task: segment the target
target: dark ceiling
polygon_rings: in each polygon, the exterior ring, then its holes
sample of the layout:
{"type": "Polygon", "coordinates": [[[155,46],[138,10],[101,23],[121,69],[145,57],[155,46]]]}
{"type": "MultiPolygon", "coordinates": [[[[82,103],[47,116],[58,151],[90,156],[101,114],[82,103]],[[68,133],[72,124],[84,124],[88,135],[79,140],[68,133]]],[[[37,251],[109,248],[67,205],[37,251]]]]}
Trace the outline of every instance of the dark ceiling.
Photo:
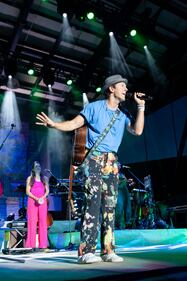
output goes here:
{"type": "Polygon", "coordinates": [[[41,98],[54,100],[58,103],[64,103],[67,99],[72,110],[81,106],[82,92],[86,92],[90,101],[98,98],[99,94],[95,92],[96,87],[100,85],[106,76],[118,72],[129,79],[128,91],[143,91],[155,98],[150,106],[151,112],[187,94],[186,93],[187,41],[187,0],[115,0],[111,1],[103,0],[77,0],[59,1],[51,0],[47,1],[37,0],[8,0],[0,2],[0,46],[1,94],[5,88],[5,71],[7,59],[13,57],[17,62],[18,68],[16,74],[16,80],[19,84],[14,91],[19,95],[26,95],[23,97],[37,96],[41,98]],[[95,9],[96,21],[79,21],[78,16],[85,8],[95,9]],[[54,73],[55,81],[51,93],[43,80],[44,72],[50,68],[54,73]],[[117,43],[114,49],[118,56],[114,58],[111,54],[110,49],[109,31],[113,31],[117,43]],[[129,31],[135,27],[142,38],[141,42],[129,36],[129,31]],[[146,41],[151,57],[148,63],[142,44],[146,41]],[[68,11],[69,28],[63,23],[62,12],[68,11]],[[35,76],[29,76],[26,71],[31,64],[35,69],[35,76]],[[66,82],[70,77],[73,81],[73,86],[67,86],[66,82]]]}

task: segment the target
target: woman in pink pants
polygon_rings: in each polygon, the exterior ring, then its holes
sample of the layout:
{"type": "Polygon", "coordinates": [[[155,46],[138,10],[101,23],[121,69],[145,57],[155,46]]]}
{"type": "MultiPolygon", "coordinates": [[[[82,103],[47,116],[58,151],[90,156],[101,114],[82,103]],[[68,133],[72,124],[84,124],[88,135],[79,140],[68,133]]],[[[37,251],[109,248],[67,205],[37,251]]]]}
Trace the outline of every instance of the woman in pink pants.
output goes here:
{"type": "Polygon", "coordinates": [[[32,168],[31,175],[27,178],[26,193],[28,195],[27,212],[27,227],[28,229],[26,242],[24,247],[31,248],[36,248],[36,244],[37,224],[38,226],[38,236],[39,248],[45,249],[48,245],[47,230],[47,200],[46,198],[49,192],[49,188],[47,178],[42,176],[40,162],[35,161],[32,168]]]}

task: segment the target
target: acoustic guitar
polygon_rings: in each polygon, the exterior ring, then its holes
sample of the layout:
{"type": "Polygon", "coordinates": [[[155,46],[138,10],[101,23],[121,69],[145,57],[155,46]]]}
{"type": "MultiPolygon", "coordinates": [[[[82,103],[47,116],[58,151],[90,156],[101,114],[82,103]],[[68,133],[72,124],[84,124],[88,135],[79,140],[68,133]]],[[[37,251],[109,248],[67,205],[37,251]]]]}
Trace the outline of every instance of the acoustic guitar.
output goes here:
{"type": "Polygon", "coordinates": [[[80,129],[75,130],[74,141],[72,160],[72,165],[77,166],[79,166],[83,161],[85,157],[86,151],[85,153],[86,136],[87,131],[87,127],[85,125],[79,128],[80,129]]]}

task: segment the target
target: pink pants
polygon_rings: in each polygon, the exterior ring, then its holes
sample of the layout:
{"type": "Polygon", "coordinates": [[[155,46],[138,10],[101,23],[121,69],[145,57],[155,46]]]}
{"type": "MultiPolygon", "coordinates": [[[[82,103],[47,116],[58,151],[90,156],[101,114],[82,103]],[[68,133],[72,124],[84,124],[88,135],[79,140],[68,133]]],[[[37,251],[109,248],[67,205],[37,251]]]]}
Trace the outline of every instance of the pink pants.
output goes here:
{"type": "Polygon", "coordinates": [[[27,235],[27,239],[25,245],[25,247],[30,248],[36,248],[36,242],[37,226],[37,222],[38,224],[38,234],[39,248],[47,248],[48,244],[47,231],[47,203],[46,198],[44,202],[44,203],[40,205],[36,201],[29,197],[28,199],[27,208],[27,226],[28,230],[27,235]]]}

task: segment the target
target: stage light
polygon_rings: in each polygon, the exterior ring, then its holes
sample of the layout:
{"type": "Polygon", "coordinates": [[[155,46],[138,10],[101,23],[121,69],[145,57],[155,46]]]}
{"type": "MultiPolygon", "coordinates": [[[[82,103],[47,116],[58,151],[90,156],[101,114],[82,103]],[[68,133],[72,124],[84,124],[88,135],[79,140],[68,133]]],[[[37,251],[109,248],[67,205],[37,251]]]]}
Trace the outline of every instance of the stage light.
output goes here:
{"type": "Polygon", "coordinates": [[[84,22],[86,18],[86,14],[85,11],[81,10],[79,10],[75,12],[75,16],[78,21],[83,22],[84,22]]]}
{"type": "Polygon", "coordinates": [[[55,77],[54,70],[53,70],[49,68],[45,68],[43,72],[43,81],[47,87],[48,86],[50,85],[51,88],[52,86],[53,85],[55,81],[55,77]]]}
{"type": "Polygon", "coordinates": [[[130,31],[130,35],[133,37],[136,36],[137,32],[134,28],[133,30],[130,31]]]}
{"type": "Polygon", "coordinates": [[[95,18],[95,14],[92,10],[92,7],[91,9],[87,3],[87,5],[84,3],[83,2],[81,7],[81,4],[76,6],[74,10],[75,16],[79,21],[85,21],[86,19],[91,20],[93,20],[95,18]]]}
{"type": "Polygon", "coordinates": [[[10,89],[15,89],[20,88],[20,86],[19,82],[17,78],[13,78],[11,74],[10,76],[9,74],[8,79],[6,83],[6,86],[10,89]]]}
{"type": "Polygon", "coordinates": [[[57,0],[57,13],[61,15],[61,16],[65,13],[67,14],[69,19],[71,19],[72,18],[74,13],[73,10],[72,4],[71,1],[67,1],[57,0]]]}
{"type": "Polygon", "coordinates": [[[34,69],[33,68],[29,68],[27,72],[29,76],[30,74],[30,76],[34,75],[34,69]]]}
{"type": "Polygon", "coordinates": [[[82,15],[78,17],[78,20],[82,22],[85,21],[85,17],[86,16],[82,15]]]}
{"type": "Polygon", "coordinates": [[[89,12],[87,13],[87,17],[89,20],[93,20],[95,17],[95,16],[93,12],[89,12]]]}
{"type": "Polygon", "coordinates": [[[10,56],[5,60],[4,69],[5,75],[7,76],[11,75],[12,77],[16,75],[17,71],[17,60],[14,56],[10,56]]]}
{"type": "Polygon", "coordinates": [[[97,87],[96,90],[97,93],[101,92],[101,87],[97,87]]]}
{"type": "Polygon", "coordinates": [[[73,82],[70,78],[67,82],[67,85],[70,85],[68,86],[72,85],[73,82]]]}

